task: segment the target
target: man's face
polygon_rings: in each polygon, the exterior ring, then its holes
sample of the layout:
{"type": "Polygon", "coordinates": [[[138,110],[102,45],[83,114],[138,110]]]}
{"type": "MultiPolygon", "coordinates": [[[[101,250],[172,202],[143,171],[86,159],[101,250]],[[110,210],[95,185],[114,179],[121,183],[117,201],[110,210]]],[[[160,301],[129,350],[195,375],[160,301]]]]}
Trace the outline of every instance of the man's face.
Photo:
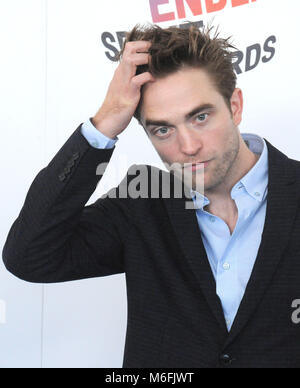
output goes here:
{"type": "Polygon", "coordinates": [[[180,163],[182,172],[192,175],[192,187],[195,191],[199,187],[196,181],[202,180],[206,192],[213,190],[226,183],[226,179],[238,168],[237,164],[241,138],[238,128],[241,118],[243,104],[241,91],[237,88],[234,92],[231,101],[232,115],[223,97],[217,90],[208,74],[201,69],[185,68],[173,74],[145,85],[143,91],[141,111],[141,121],[152,143],[163,161],[168,167],[174,163],[180,163]],[[184,164],[201,163],[197,169],[184,168],[184,164]],[[202,162],[209,161],[207,165],[202,162]]]}

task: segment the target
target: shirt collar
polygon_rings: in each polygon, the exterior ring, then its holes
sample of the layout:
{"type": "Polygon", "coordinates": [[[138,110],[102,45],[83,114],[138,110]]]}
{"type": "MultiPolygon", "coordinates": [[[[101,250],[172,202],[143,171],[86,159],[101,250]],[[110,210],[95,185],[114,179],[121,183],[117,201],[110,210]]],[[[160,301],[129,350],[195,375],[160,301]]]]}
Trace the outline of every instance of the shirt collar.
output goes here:
{"type": "MultiPolygon", "coordinates": [[[[238,193],[240,189],[244,187],[249,195],[259,202],[263,201],[266,197],[268,184],[268,151],[267,146],[265,140],[261,137],[255,134],[249,133],[242,133],[241,135],[250,150],[256,154],[260,154],[260,158],[257,162],[252,168],[240,181],[236,183],[232,189],[231,194],[232,198],[234,199],[236,193],[238,193]]],[[[191,190],[191,196],[196,204],[196,208],[203,210],[203,208],[210,203],[209,199],[205,196],[198,192],[191,190]]]]}

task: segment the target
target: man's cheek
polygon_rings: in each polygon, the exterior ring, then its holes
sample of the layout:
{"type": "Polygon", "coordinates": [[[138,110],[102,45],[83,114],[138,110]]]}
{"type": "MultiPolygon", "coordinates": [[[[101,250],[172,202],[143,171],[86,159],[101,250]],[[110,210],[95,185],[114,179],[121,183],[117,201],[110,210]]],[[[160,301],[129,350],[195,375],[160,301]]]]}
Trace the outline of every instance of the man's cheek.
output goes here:
{"type": "MultiPolygon", "coordinates": [[[[172,147],[166,147],[162,145],[156,144],[154,144],[154,146],[156,150],[163,162],[168,162],[166,163],[172,164],[174,160],[175,158],[176,160],[176,156],[171,148],[172,147]]],[[[178,154],[177,155],[178,157],[178,154]]]]}

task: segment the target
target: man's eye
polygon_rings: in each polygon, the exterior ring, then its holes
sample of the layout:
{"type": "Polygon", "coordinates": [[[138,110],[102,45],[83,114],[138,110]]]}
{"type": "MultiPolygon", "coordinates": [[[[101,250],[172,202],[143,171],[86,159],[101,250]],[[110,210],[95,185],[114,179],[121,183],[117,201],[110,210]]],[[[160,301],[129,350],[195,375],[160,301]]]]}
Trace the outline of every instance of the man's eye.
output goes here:
{"type": "Polygon", "coordinates": [[[199,119],[200,123],[201,122],[205,121],[208,116],[208,113],[203,113],[196,116],[196,119],[200,118],[199,119]]]}
{"type": "Polygon", "coordinates": [[[162,127],[160,128],[154,132],[155,135],[159,133],[163,135],[166,135],[168,130],[170,129],[166,127],[162,127]]]}

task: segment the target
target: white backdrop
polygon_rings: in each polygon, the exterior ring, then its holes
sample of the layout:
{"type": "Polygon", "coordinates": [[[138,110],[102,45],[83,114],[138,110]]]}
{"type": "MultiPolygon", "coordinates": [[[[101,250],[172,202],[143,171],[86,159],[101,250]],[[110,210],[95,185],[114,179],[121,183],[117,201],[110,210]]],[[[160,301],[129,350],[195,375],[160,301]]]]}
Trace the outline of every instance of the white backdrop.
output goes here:
{"type": "MultiPolygon", "coordinates": [[[[1,54],[0,70],[1,176],[1,205],[0,246],[2,250],[9,230],[20,211],[30,185],[37,173],[45,167],[74,130],[97,111],[105,96],[107,88],[117,64],[110,59],[119,48],[118,37],[138,23],[156,22],[163,27],[180,24],[187,20],[206,23],[212,21],[220,26],[221,36],[232,35],[235,44],[243,54],[238,82],[244,93],[245,111],[241,131],[259,134],[293,159],[300,159],[299,147],[300,139],[298,119],[300,79],[298,65],[300,57],[298,48],[300,4],[298,0],[189,0],[0,0],[0,32],[1,54]],[[207,13],[209,3],[224,9],[211,13],[207,13]],[[246,71],[248,51],[248,66],[255,68],[246,71]]],[[[0,367],[121,367],[125,342],[127,311],[125,275],[45,286],[26,283],[9,274],[0,262],[0,367]]],[[[141,127],[134,120],[121,136],[109,166],[100,185],[90,199],[90,203],[119,183],[130,165],[144,163],[164,167],[141,127]],[[112,172],[117,164],[119,173],[118,177],[112,172]]]]}

